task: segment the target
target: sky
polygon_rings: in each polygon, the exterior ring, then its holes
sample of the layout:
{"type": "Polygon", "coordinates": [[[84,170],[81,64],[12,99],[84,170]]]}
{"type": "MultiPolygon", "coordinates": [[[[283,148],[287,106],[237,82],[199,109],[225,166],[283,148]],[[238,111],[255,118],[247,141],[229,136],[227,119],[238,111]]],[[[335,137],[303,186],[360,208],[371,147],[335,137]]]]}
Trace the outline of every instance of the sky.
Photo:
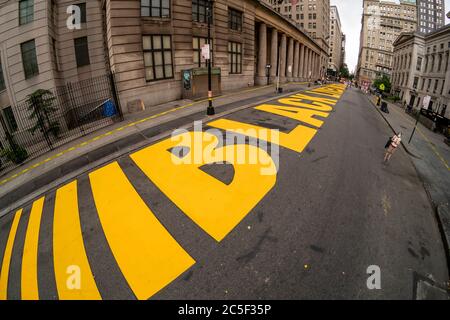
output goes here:
{"type": "MultiPolygon", "coordinates": [[[[356,67],[358,59],[361,24],[361,19],[363,10],[362,5],[363,0],[330,0],[331,5],[337,5],[341,21],[343,31],[346,36],[346,62],[350,71],[354,71],[356,67]]],[[[450,11],[450,0],[445,0],[445,10],[446,12],[450,11]]],[[[446,24],[450,23],[450,19],[446,18],[446,24]]]]}

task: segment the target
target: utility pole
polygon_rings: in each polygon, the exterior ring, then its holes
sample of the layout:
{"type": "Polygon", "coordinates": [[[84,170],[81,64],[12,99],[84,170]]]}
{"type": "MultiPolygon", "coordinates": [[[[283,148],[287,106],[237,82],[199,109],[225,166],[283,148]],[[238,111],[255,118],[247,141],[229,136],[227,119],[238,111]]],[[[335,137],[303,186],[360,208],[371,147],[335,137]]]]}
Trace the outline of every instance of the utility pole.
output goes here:
{"type": "Polygon", "coordinates": [[[212,12],[213,8],[212,7],[212,0],[208,0],[207,12],[208,32],[207,45],[208,43],[208,57],[207,61],[208,69],[208,99],[207,116],[211,116],[215,114],[215,112],[212,99],[213,99],[212,88],[212,80],[211,59],[211,21],[213,13],[212,12]]]}

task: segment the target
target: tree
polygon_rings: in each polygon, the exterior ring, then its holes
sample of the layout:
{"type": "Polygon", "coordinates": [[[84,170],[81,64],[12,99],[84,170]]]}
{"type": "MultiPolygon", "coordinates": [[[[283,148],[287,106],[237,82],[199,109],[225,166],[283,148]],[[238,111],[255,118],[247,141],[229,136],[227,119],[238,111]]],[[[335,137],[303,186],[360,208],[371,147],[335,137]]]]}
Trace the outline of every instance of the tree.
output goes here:
{"type": "Polygon", "coordinates": [[[47,137],[49,132],[57,139],[60,131],[60,126],[58,122],[51,119],[52,114],[58,110],[54,105],[55,98],[52,92],[48,90],[38,89],[33,93],[29,95],[27,100],[28,104],[28,109],[31,113],[29,117],[30,120],[35,120],[36,122],[34,126],[30,130],[33,134],[38,129],[47,137]]]}
{"type": "Polygon", "coordinates": [[[373,82],[373,86],[375,87],[381,91],[386,92],[390,92],[391,90],[391,83],[389,77],[385,75],[382,75],[382,76],[378,78],[373,82]],[[384,85],[384,90],[380,90],[380,86],[381,86],[384,85]]]}
{"type": "Polygon", "coordinates": [[[339,73],[340,71],[340,76],[344,78],[348,79],[350,75],[348,68],[346,65],[343,65],[340,70],[339,73]]]}

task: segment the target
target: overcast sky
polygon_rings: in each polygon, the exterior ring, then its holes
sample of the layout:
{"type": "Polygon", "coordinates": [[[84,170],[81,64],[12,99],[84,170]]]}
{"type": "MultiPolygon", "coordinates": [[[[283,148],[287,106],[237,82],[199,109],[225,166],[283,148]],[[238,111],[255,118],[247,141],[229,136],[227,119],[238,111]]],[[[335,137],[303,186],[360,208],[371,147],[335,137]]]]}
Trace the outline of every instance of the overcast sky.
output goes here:
{"type": "MultiPolygon", "coordinates": [[[[362,9],[362,0],[330,0],[331,5],[337,5],[342,25],[343,31],[346,35],[346,62],[348,65],[350,71],[354,70],[357,64],[359,49],[359,44],[361,25],[362,9]]],[[[450,0],[445,0],[445,9],[447,13],[450,9],[450,0]]],[[[446,23],[450,23],[450,19],[446,19],[446,23]]]]}

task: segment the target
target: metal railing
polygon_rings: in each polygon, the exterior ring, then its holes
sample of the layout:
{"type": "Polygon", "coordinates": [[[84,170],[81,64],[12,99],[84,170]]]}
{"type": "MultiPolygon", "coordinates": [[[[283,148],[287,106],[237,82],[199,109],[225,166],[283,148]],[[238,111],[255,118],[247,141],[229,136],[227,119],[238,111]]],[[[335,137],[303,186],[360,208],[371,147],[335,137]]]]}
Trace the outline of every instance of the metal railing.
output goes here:
{"type": "Polygon", "coordinates": [[[113,74],[107,74],[74,83],[70,83],[50,90],[39,90],[19,104],[13,107],[14,119],[0,115],[0,176],[27,162],[76,139],[124,119],[119,103],[113,74]]]}

